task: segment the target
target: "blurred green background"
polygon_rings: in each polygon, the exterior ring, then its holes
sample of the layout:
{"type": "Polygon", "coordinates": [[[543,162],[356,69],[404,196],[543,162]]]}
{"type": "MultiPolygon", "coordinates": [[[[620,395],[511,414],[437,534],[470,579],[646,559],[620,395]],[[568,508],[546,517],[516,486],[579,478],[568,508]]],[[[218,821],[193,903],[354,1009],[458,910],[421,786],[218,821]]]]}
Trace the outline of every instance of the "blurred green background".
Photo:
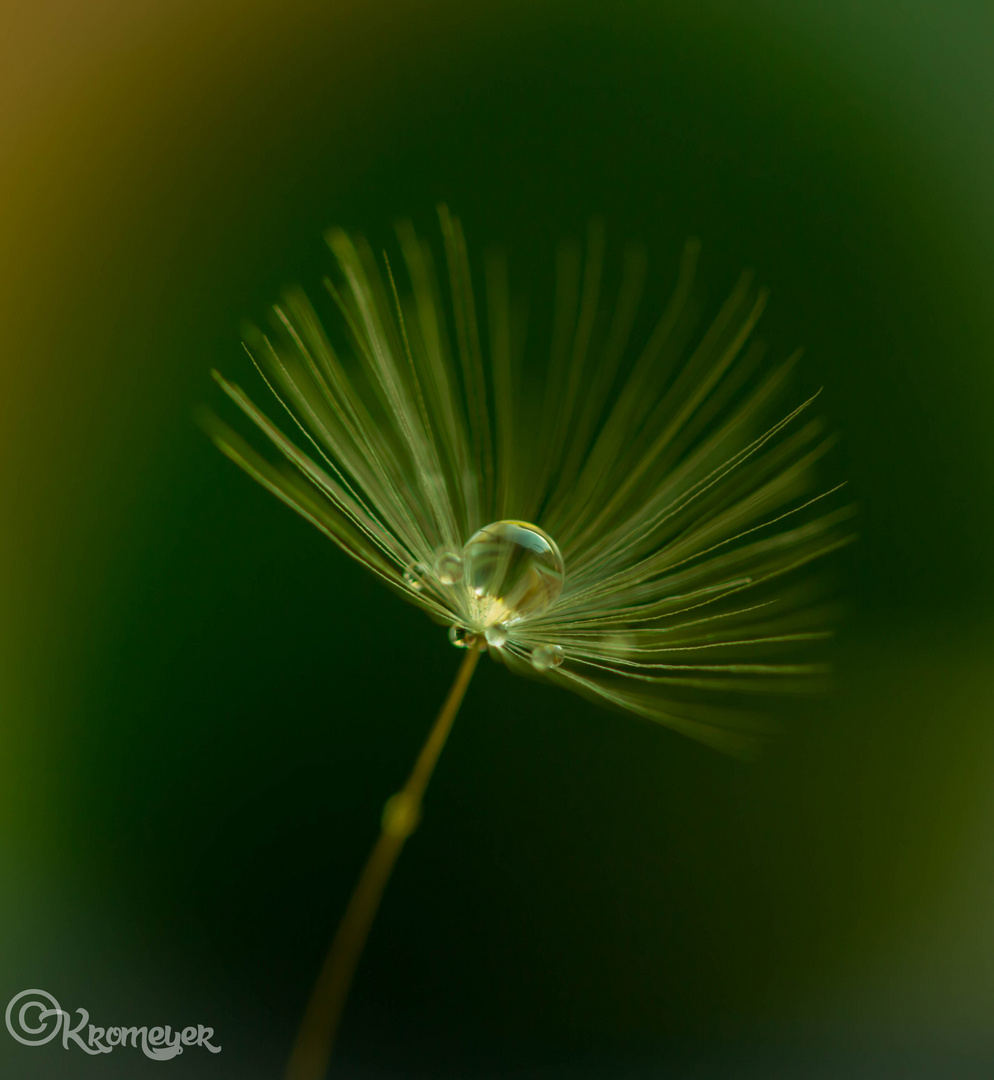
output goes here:
{"type": "Polygon", "coordinates": [[[335,1057],[340,1077],[988,1077],[994,1067],[994,255],[994,12],[986,2],[538,3],[213,4],[54,1],[15,9],[0,66],[0,858],[0,1000],[39,986],[100,1024],[211,1024],[224,1051],[157,1064],[128,1049],[95,1060],[55,1044],[25,1049],[0,1032],[3,1077],[277,1077],[315,974],[376,828],[382,800],[401,783],[459,660],[440,629],[394,598],[222,458],[192,422],[197,403],[215,402],[209,367],[250,384],[239,331],[292,281],[313,289],[328,266],[321,230],[338,222],[383,241],[401,213],[429,230],[438,198],[462,216],[472,250],[503,241],[521,288],[549,280],[554,242],[603,212],[613,240],[644,239],[651,253],[649,297],[666,298],[685,237],[703,238],[703,279],[715,304],[747,264],[774,290],[763,331],[776,355],[807,345],[801,388],[825,385],[824,410],[845,437],[832,465],[860,502],[860,543],[843,562],[851,604],[832,696],[795,710],[789,734],[761,763],[744,767],[643,721],[614,715],[483,662],[429,792],[424,823],[401,858],[356,981],[335,1057]]]}

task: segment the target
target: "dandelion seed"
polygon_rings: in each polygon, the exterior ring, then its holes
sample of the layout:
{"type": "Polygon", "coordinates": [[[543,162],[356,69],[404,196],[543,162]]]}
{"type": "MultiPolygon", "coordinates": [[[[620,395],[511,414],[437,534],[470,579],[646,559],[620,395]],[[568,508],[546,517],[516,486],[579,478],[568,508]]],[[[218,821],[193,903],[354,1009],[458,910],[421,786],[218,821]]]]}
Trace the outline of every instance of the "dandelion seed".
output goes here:
{"type": "Polygon", "coordinates": [[[285,433],[239,387],[215,373],[217,383],[278,451],[278,466],[216,418],[208,422],[213,439],[230,458],[401,595],[447,626],[451,643],[468,650],[455,685],[406,786],[386,804],[381,837],[357,887],[302,1027],[288,1077],[320,1077],[354,967],[394,859],[420,817],[423,791],[482,649],[512,668],[645,717],[729,752],[747,754],[770,730],[760,710],[747,703],[813,686],[823,667],[795,654],[830,633],[805,568],[852,539],[843,527],[850,508],[821,509],[841,485],[819,491],[813,469],[834,442],[819,420],[807,417],[814,397],[786,411],[778,404],[798,355],[767,369],[752,334],[767,296],[744,274],[708,328],[694,340],[696,243],[686,247],[675,292],[639,349],[630,347],[646,265],[639,249],[627,250],[614,303],[603,300],[605,239],[601,223],[592,224],[585,259],[571,246],[560,251],[550,359],[538,416],[524,409],[525,358],[512,313],[506,262],[497,254],[485,262],[486,308],[481,321],[461,224],[442,207],[440,213],[448,286],[444,294],[431,247],[405,222],[397,230],[405,274],[399,284],[386,254],[380,264],[365,241],[335,229],[326,236],[340,273],[325,284],[338,318],[330,333],[301,293],[274,308],[275,334],[258,334],[245,347],[284,416],[285,433]]]}

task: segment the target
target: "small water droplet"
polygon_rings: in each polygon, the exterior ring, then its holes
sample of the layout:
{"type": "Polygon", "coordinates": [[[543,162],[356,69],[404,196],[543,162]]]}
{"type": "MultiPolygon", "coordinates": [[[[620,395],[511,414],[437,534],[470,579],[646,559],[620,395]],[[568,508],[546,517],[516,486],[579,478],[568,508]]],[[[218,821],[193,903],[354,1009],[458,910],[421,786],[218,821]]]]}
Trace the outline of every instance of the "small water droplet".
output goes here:
{"type": "Polygon", "coordinates": [[[415,591],[422,592],[425,586],[425,581],[429,573],[428,567],[423,562],[413,562],[405,568],[402,575],[403,579],[408,586],[415,591]]]}
{"type": "Polygon", "coordinates": [[[564,651],[560,645],[543,645],[534,649],[531,654],[531,660],[534,667],[541,672],[562,665],[564,658],[564,651]]]}
{"type": "Polygon", "coordinates": [[[463,548],[464,579],[472,592],[474,622],[487,626],[498,623],[509,623],[545,610],[558,598],[562,589],[565,571],[562,557],[554,541],[538,527],[524,522],[507,520],[495,522],[477,531],[463,548]]]}
{"type": "Polygon", "coordinates": [[[435,573],[440,583],[447,586],[455,585],[463,579],[463,560],[461,556],[452,551],[444,551],[437,556],[435,563],[435,573]]]}
{"type": "Polygon", "coordinates": [[[479,642],[479,635],[473,631],[458,625],[454,625],[449,628],[448,633],[449,639],[452,644],[459,648],[469,648],[477,646],[479,642]]]}
{"type": "Polygon", "coordinates": [[[496,623],[487,627],[484,635],[488,644],[496,648],[500,648],[507,642],[508,636],[507,628],[504,624],[496,623]]]}

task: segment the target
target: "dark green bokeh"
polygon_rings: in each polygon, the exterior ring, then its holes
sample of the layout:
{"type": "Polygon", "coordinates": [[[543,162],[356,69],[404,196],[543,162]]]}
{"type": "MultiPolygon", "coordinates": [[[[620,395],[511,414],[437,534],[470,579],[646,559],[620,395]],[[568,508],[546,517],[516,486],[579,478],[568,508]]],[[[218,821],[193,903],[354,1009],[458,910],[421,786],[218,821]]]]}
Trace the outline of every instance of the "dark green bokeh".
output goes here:
{"type": "MultiPolygon", "coordinates": [[[[763,762],[746,768],[642,721],[606,712],[482,663],[426,801],[424,824],[401,859],[356,982],[338,1048],[342,1076],[830,1076],[860,1067],[869,1075],[976,1076],[990,1062],[991,978],[973,985],[915,948],[956,908],[982,818],[990,759],[990,546],[994,532],[991,325],[981,283],[991,253],[913,122],[922,107],[893,71],[803,27],[706,4],[682,11],[646,7],[463,20],[439,8],[415,29],[368,30],[345,76],[328,68],[335,19],[275,31],[271,47],[218,86],[163,105],[167,67],[123,74],[94,108],[107,109],[135,83],[160,110],[120,124],[82,171],[118,162],[114,185],[94,196],[70,259],[53,241],[46,291],[59,294],[55,318],[39,329],[37,411],[75,453],[57,460],[27,414],[20,419],[65,478],[26,525],[40,571],[17,592],[26,661],[38,686],[24,774],[55,779],[43,812],[24,811],[26,882],[11,889],[10,994],[30,984],[131,1024],[184,1015],[216,1025],[226,1049],[215,1059],[155,1065],[120,1051],[90,1069],[105,1076],[277,1076],[323,952],[374,834],[383,799],[401,783],[458,663],[443,631],[384,590],[216,453],[191,420],[196,402],[213,399],[208,368],[251,382],[238,331],[291,281],[315,289],[328,264],[319,235],[336,222],[386,242],[393,217],[411,213],[427,231],[438,198],[461,214],[472,247],[505,242],[516,278],[539,303],[551,275],[553,243],[602,211],[614,240],[645,239],[653,262],[647,295],[665,299],[685,236],[703,238],[703,279],[716,303],[747,264],[774,290],[763,330],[774,356],[808,345],[797,393],[824,384],[823,409],[844,436],[830,475],[848,476],[861,509],[859,546],[837,562],[851,605],[833,697],[794,709],[790,736],[763,762]],[[925,988],[934,969],[961,995],[945,1014],[925,988]]],[[[80,1055],[15,1048],[17,1076],[89,1075],[80,1055]]],[[[879,24],[853,10],[839,19],[854,34],[879,24]]],[[[970,954],[970,921],[943,953],[970,954]]],[[[931,18],[946,33],[970,33],[964,20],[931,18]]]]}

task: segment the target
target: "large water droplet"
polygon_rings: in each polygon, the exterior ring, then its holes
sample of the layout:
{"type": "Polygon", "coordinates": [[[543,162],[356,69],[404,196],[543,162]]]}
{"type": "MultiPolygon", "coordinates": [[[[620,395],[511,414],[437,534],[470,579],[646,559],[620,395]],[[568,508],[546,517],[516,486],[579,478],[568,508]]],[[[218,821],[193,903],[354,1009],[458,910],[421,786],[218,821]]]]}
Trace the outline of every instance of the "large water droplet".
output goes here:
{"type": "Polygon", "coordinates": [[[507,520],[495,522],[477,531],[466,544],[463,551],[463,577],[474,605],[476,620],[486,626],[501,623],[509,623],[545,610],[558,598],[563,586],[565,564],[554,541],[538,527],[524,522],[507,520]]]}
{"type": "Polygon", "coordinates": [[[487,627],[484,634],[486,640],[489,645],[496,648],[500,648],[507,643],[508,635],[507,626],[498,622],[487,627]]]}

